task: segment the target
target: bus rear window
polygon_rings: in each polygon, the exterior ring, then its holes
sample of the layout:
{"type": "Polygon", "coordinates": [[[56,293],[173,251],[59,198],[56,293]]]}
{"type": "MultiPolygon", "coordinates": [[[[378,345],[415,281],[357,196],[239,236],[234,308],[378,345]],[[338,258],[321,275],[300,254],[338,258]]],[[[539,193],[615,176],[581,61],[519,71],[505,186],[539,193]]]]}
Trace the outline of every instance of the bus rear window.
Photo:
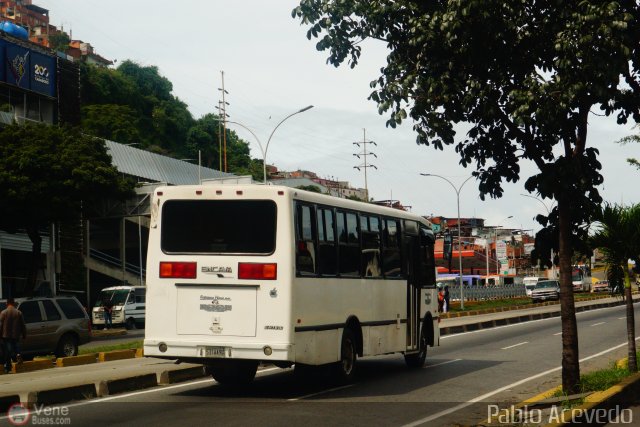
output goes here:
{"type": "Polygon", "coordinates": [[[275,250],[276,225],[276,204],[269,200],[169,200],[162,207],[161,242],[162,250],[166,253],[220,253],[269,254],[275,250]]]}

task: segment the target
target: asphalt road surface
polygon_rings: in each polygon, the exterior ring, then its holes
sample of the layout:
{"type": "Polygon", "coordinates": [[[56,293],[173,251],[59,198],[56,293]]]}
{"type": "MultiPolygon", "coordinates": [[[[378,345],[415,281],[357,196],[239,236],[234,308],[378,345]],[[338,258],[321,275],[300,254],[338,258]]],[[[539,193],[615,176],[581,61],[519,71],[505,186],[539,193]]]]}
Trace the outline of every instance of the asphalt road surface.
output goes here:
{"type": "MultiPolygon", "coordinates": [[[[560,318],[552,318],[503,327],[443,337],[438,348],[430,349],[426,368],[414,371],[407,369],[401,355],[362,359],[358,361],[358,377],[354,384],[343,386],[333,383],[327,369],[320,369],[309,375],[299,375],[291,369],[268,368],[259,372],[253,384],[239,391],[224,388],[209,378],[68,405],[68,416],[73,425],[145,426],[169,425],[280,426],[306,426],[349,425],[356,426],[473,425],[484,421],[491,410],[501,409],[559,384],[561,355],[560,318]]],[[[603,367],[626,355],[626,326],[624,306],[578,313],[581,367],[583,371],[596,367],[603,367]]]]}

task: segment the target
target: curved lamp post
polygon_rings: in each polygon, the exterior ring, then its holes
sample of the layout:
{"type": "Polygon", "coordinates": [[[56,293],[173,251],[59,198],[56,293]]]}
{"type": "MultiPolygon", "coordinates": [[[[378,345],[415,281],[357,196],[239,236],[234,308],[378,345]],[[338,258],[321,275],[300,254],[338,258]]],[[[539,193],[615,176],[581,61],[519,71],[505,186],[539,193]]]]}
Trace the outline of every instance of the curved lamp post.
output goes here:
{"type": "Polygon", "coordinates": [[[262,155],[263,161],[263,183],[266,184],[266,160],[268,147],[271,140],[275,132],[282,123],[291,117],[309,110],[309,109],[313,108],[313,104],[308,106],[288,115],[277,124],[269,136],[266,145],[263,147],[262,143],[256,134],[248,127],[241,123],[234,121],[227,121],[227,123],[231,123],[240,126],[251,133],[254,137],[258,143],[262,155]]]}
{"type": "Polygon", "coordinates": [[[460,210],[460,192],[462,188],[473,176],[469,176],[458,188],[448,179],[442,176],[434,174],[424,173],[419,174],[426,177],[430,176],[440,178],[444,180],[449,183],[456,193],[457,199],[457,214],[458,236],[458,247],[459,269],[460,289],[460,293],[461,309],[464,309],[463,284],[462,260],[461,237],[460,210]]]}

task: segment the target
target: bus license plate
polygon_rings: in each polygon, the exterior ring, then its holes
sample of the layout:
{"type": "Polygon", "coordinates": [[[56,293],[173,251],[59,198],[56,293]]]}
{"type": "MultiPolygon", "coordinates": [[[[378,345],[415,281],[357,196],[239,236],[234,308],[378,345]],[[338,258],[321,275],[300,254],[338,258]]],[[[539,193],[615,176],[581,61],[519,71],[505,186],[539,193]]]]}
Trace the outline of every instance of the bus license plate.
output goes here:
{"type": "Polygon", "coordinates": [[[215,347],[207,346],[205,347],[198,347],[198,357],[226,358],[226,347],[215,347]]]}

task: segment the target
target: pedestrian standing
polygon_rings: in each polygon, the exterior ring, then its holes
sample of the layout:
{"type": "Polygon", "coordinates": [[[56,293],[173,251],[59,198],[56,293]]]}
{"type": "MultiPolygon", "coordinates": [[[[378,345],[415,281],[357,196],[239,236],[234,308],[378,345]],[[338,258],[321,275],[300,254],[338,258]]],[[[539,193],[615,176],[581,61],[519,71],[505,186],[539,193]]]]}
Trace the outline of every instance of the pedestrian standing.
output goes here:
{"type": "Polygon", "coordinates": [[[15,307],[15,302],[14,298],[7,298],[7,308],[0,313],[0,330],[3,343],[4,357],[4,364],[5,374],[11,370],[12,362],[18,362],[18,345],[20,337],[25,340],[27,335],[26,327],[22,313],[15,307]]]}
{"type": "Polygon", "coordinates": [[[450,297],[449,289],[448,286],[445,286],[444,289],[444,299],[443,310],[445,313],[449,311],[450,297]]]}
{"type": "Polygon", "coordinates": [[[109,329],[112,328],[112,319],[113,303],[112,303],[110,298],[105,298],[103,299],[103,303],[104,321],[105,321],[104,325],[105,329],[109,329]]]}

